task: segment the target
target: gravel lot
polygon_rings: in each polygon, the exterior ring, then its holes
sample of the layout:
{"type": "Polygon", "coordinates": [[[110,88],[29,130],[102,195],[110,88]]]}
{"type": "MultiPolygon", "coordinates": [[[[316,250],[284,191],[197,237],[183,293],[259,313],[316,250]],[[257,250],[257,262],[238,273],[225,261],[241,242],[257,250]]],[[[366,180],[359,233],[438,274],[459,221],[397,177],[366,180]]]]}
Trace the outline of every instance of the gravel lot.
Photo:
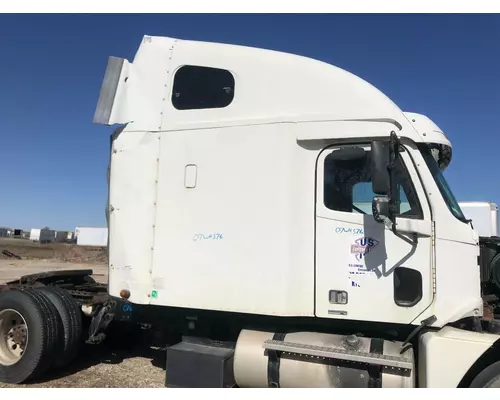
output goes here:
{"type": "MultiPolygon", "coordinates": [[[[0,383],[0,388],[21,387],[68,388],[74,387],[83,388],[147,388],[164,387],[165,377],[165,349],[151,346],[147,335],[143,334],[138,340],[126,342],[126,338],[120,337],[112,337],[102,345],[85,345],[76,360],[63,371],[56,371],[50,372],[39,381],[26,385],[8,385],[0,383]]],[[[93,269],[95,280],[103,282],[107,282],[107,268],[106,264],[88,263],[67,263],[49,259],[41,260],[32,259],[28,260],[0,260],[0,283],[13,280],[23,275],[50,270],[73,269],[93,269]]]]}
{"type": "Polygon", "coordinates": [[[9,385],[0,383],[0,388],[27,387],[56,388],[159,388],[164,387],[165,377],[165,349],[150,347],[145,344],[141,344],[130,349],[122,349],[108,344],[99,346],[86,345],[82,350],[78,358],[64,371],[49,373],[39,381],[24,385],[9,385]]]}
{"type": "Polygon", "coordinates": [[[25,260],[12,260],[0,259],[0,284],[10,281],[15,280],[24,275],[32,274],[45,271],[81,269],[91,269],[94,273],[93,278],[99,282],[106,283],[108,270],[107,265],[100,263],[71,263],[48,259],[40,260],[33,259],[25,260]]]}

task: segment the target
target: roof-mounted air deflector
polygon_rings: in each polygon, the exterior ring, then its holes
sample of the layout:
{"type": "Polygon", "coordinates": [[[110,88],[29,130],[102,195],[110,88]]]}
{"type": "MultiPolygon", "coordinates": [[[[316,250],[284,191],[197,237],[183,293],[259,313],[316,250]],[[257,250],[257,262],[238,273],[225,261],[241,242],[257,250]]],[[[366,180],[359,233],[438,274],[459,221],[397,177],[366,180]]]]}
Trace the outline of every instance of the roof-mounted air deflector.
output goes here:
{"type": "Polygon", "coordinates": [[[128,78],[128,72],[130,64],[126,59],[115,57],[109,57],[107,66],[100,92],[96,109],[93,120],[94,123],[106,125],[112,125],[116,123],[122,123],[124,116],[126,120],[126,107],[120,99],[122,98],[121,94],[125,91],[128,78]]]}

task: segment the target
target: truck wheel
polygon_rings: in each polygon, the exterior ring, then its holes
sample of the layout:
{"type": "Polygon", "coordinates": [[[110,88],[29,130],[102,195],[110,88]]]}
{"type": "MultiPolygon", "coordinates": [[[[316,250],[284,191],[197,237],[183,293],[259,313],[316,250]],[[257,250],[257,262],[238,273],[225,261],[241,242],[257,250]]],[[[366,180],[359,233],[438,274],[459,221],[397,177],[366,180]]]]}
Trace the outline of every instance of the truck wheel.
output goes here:
{"type": "Polygon", "coordinates": [[[57,311],[48,298],[42,293],[38,293],[30,289],[10,290],[0,294],[0,381],[6,383],[17,384],[34,379],[44,373],[50,366],[54,357],[60,352],[61,324],[57,311]]]}
{"type": "Polygon", "coordinates": [[[50,300],[56,308],[62,321],[64,333],[64,346],[61,356],[54,361],[55,367],[62,367],[68,365],[77,355],[81,344],[80,340],[83,329],[83,325],[81,311],[76,301],[66,290],[56,287],[46,287],[38,288],[37,291],[44,293],[50,300]]]}
{"type": "Polygon", "coordinates": [[[500,360],[487,367],[477,375],[471,383],[470,388],[500,388],[500,360]]]}

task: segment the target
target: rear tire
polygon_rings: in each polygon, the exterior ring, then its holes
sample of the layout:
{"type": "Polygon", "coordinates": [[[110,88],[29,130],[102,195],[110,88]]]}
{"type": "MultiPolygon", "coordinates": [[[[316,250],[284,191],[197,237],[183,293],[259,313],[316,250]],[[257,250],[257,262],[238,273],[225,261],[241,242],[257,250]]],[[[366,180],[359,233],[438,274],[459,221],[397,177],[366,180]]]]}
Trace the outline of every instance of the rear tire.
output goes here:
{"type": "Polygon", "coordinates": [[[57,311],[48,298],[43,294],[30,289],[10,290],[0,294],[0,381],[5,383],[16,384],[35,379],[45,372],[51,366],[53,359],[59,355],[62,337],[61,322],[57,311]]]}
{"type": "Polygon", "coordinates": [[[77,355],[80,348],[83,325],[81,312],[80,308],[75,300],[66,290],[57,287],[47,286],[49,287],[38,288],[37,291],[44,293],[54,305],[58,312],[62,322],[64,334],[64,343],[61,355],[54,362],[54,366],[59,367],[63,367],[69,364],[77,355]]]}
{"type": "Polygon", "coordinates": [[[500,360],[487,367],[477,375],[471,383],[470,388],[500,388],[500,360]]]}

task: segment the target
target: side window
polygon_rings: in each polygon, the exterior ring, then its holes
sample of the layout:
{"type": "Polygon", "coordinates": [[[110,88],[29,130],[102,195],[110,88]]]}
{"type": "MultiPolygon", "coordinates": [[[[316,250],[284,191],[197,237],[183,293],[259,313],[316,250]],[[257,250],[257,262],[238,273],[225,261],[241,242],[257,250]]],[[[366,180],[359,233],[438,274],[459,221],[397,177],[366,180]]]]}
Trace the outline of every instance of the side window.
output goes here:
{"type": "MultiPolygon", "coordinates": [[[[332,210],[351,213],[372,214],[371,206],[372,200],[375,195],[372,190],[371,181],[371,151],[367,150],[362,158],[350,159],[336,159],[327,155],[324,162],[324,203],[326,207],[332,210]]],[[[395,182],[397,186],[398,199],[398,215],[405,218],[423,219],[423,213],[414,188],[404,163],[399,157],[396,167],[395,182]]]]}
{"type": "Polygon", "coordinates": [[[183,66],[175,73],[173,86],[172,99],[172,103],[175,108],[179,110],[190,110],[199,109],[222,108],[226,107],[233,102],[235,82],[233,75],[228,70],[214,68],[195,66],[183,66]]]}

